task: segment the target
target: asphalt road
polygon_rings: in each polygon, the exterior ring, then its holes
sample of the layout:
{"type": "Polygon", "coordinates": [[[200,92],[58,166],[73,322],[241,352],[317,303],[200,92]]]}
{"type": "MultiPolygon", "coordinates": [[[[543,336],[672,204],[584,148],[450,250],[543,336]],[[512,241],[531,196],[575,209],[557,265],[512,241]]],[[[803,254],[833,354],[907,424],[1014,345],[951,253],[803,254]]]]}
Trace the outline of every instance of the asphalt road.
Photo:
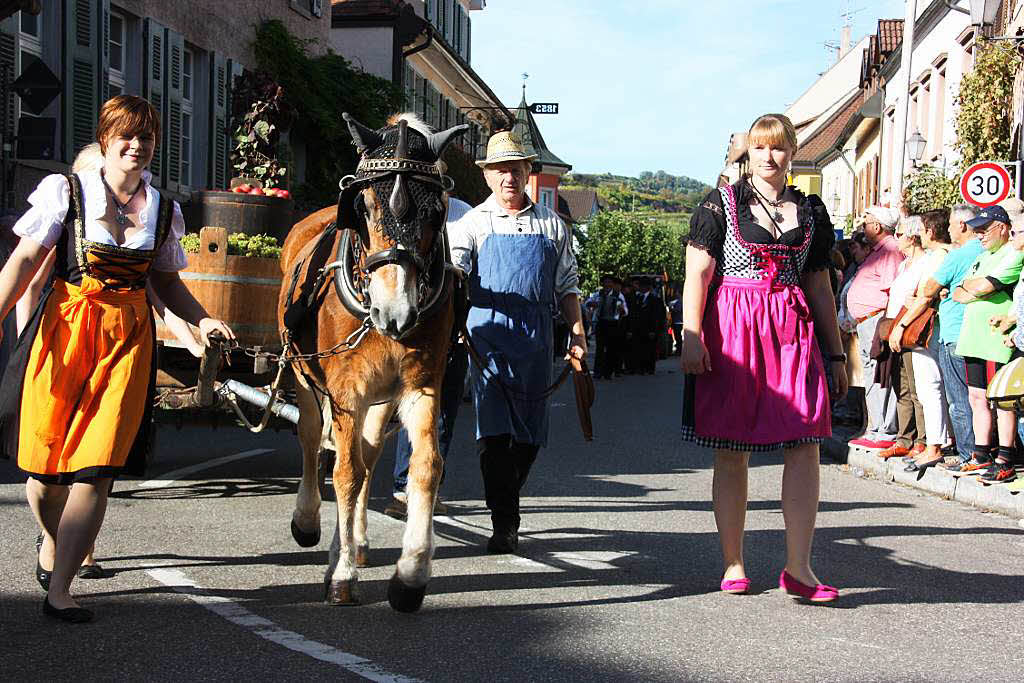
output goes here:
{"type": "Polygon", "coordinates": [[[40,615],[42,593],[33,579],[35,526],[24,500],[22,479],[9,463],[0,464],[0,542],[0,659],[2,680],[242,680],[609,681],[754,680],[758,681],[1021,680],[1023,531],[1012,520],[851,474],[838,465],[822,465],[822,499],[813,562],[819,576],[842,589],[843,598],[829,607],[795,604],[775,587],[784,559],[779,456],[762,456],[751,471],[746,561],[756,594],[730,597],[717,592],[720,564],[710,498],[709,455],[678,440],[679,380],[674,361],[663,361],[656,375],[598,383],[594,443],[582,442],[568,387],[554,398],[552,443],[543,452],[524,494],[525,530],[518,556],[489,557],[483,550],[489,529],[473,442],[471,406],[465,405],[441,494],[453,510],[437,520],[434,573],[422,611],[412,615],[393,613],[384,596],[399,551],[403,524],[379,514],[388,501],[390,455],[377,473],[370,523],[373,567],[361,571],[362,607],[336,608],[321,603],[333,504],[325,501],[324,539],[316,549],[296,547],[288,530],[298,471],[297,442],[286,432],[254,436],[236,428],[161,428],[151,480],[119,481],[98,542],[98,558],[117,575],[105,580],[75,582],[76,595],[98,614],[92,625],[58,624],[40,615]]]}

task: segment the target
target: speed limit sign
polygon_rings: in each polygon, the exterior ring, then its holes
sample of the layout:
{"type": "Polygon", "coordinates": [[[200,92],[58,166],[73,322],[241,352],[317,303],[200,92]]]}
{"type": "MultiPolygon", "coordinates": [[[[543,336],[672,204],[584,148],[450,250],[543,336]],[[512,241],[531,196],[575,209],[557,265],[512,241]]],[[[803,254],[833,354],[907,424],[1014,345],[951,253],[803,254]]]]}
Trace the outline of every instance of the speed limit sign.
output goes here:
{"type": "Polygon", "coordinates": [[[990,207],[1002,201],[1008,197],[1012,188],[1012,181],[1009,173],[1003,165],[995,162],[984,161],[976,163],[969,167],[962,177],[960,183],[961,193],[965,201],[982,208],[990,207]]]}

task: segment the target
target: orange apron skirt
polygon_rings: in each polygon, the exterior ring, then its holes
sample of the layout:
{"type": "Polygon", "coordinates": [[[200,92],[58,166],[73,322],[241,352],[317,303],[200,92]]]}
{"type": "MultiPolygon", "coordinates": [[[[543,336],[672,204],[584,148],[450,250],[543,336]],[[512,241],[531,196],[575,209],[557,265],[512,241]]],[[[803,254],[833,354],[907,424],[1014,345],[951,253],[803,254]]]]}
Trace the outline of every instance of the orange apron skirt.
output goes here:
{"type": "Polygon", "coordinates": [[[85,275],[78,287],[56,277],[33,341],[22,385],[21,410],[17,456],[19,468],[31,474],[75,480],[91,476],[116,476],[124,466],[146,414],[154,352],[153,323],[144,289],[121,291],[105,288],[101,281],[85,275]]]}

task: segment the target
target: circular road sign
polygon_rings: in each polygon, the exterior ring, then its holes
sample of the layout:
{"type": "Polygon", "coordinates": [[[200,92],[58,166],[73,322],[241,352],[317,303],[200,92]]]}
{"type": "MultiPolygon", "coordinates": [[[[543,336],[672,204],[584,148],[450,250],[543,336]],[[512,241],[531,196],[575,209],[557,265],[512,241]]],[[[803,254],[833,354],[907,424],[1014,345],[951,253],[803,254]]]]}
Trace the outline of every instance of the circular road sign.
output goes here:
{"type": "Polygon", "coordinates": [[[982,208],[990,207],[1004,200],[1010,194],[1012,183],[1008,171],[1000,164],[994,162],[985,161],[976,163],[969,167],[962,177],[960,183],[960,190],[964,200],[982,208]]]}

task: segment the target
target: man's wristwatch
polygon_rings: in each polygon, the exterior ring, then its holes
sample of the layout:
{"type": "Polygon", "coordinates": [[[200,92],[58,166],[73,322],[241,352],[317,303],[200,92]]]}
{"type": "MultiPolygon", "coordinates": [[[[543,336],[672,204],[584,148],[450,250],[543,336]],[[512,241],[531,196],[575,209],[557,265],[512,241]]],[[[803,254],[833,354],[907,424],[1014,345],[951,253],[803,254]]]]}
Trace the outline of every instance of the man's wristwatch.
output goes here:
{"type": "Polygon", "coordinates": [[[840,362],[845,363],[847,360],[847,356],[844,352],[839,354],[831,354],[827,355],[827,360],[831,362],[840,362]]]}

